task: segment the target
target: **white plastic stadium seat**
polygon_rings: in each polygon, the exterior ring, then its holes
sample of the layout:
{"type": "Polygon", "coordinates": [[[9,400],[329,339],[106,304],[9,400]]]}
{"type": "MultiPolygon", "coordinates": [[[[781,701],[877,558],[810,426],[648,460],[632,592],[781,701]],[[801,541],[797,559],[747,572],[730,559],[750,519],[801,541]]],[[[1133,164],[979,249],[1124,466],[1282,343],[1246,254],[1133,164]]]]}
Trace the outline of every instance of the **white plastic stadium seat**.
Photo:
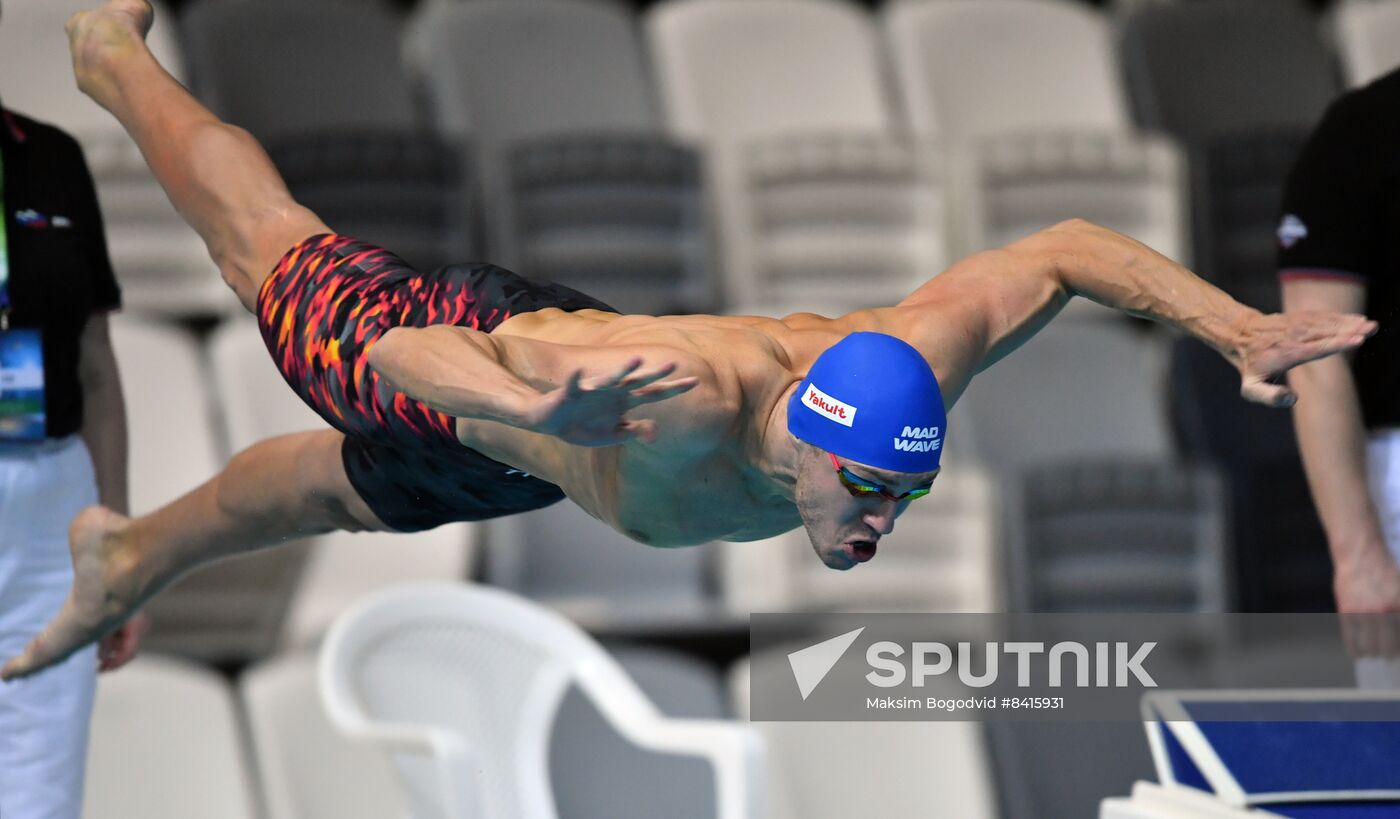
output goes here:
{"type": "Polygon", "coordinates": [[[769,303],[862,306],[894,303],[943,267],[948,259],[942,154],[915,147],[899,134],[885,84],[874,26],[862,8],[843,0],[668,0],[652,7],[645,21],[671,133],[706,149],[711,217],[719,229],[726,302],[739,310],[769,303]]]}
{"type": "Polygon", "coordinates": [[[723,607],[708,583],[709,562],[719,544],[680,548],[654,548],[629,539],[567,499],[539,510],[485,522],[487,551],[484,580],[550,606],[594,634],[602,632],[649,633],[701,630],[737,625],[725,617],[723,607]]]}
{"type": "MultiPolygon", "coordinates": [[[[97,188],[113,264],[123,288],[125,304],[134,310],[172,314],[227,312],[237,308],[237,301],[221,280],[201,240],[175,212],[132,141],[113,117],[77,90],[63,24],[73,12],[95,8],[96,0],[8,0],[4,5],[0,37],[0,72],[18,81],[5,83],[4,105],[69,131],[81,142],[97,188]]],[[[184,80],[181,58],[174,38],[172,16],[162,2],[156,2],[157,20],[146,41],[159,61],[178,79],[184,80]]]]}
{"type": "Polygon", "coordinates": [[[149,512],[181,495],[213,476],[219,469],[221,463],[208,402],[206,368],[199,345],[193,335],[175,327],[119,314],[111,319],[112,341],[123,384],[129,432],[131,508],[136,515],[149,512]]]}
{"type": "Polygon", "coordinates": [[[996,470],[1013,470],[1028,464],[1050,464],[1067,459],[1167,458],[1171,450],[1162,394],[1165,371],[1165,357],[1160,337],[1108,322],[1079,323],[1054,321],[1025,345],[980,374],[967,389],[950,418],[950,426],[973,445],[966,452],[996,470]]]}
{"type": "Polygon", "coordinates": [[[546,763],[551,724],[570,685],[576,686],[626,739],[649,750],[704,757],[714,766],[718,815],[724,819],[763,815],[764,753],[757,735],[745,726],[707,720],[675,720],[662,717],[617,663],[583,632],[559,616],[500,591],[482,587],[438,584],[411,586],[375,595],[337,621],[322,650],[320,673],[322,695],[333,721],[348,735],[377,743],[393,754],[414,808],[430,816],[496,819],[552,819],[557,815],[546,763]]]}
{"type": "Polygon", "coordinates": [[[1368,83],[1400,65],[1400,3],[1395,0],[1343,0],[1332,11],[1332,21],[1338,51],[1348,86],[1357,87],[1368,83]]]}
{"type": "MultiPolygon", "coordinates": [[[[926,819],[930,817],[955,817],[959,819],[996,819],[997,813],[987,749],[980,725],[974,722],[932,721],[902,722],[821,722],[761,721],[752,723],[769,745],[770,819],[813,819],[817,817],[870,816],[885,819],[926,819]]],[[[729,676],[731,695],[739,718],[750,718],[751,658],[744,658],[733,667],[729,676]]],[[[965,688],[957,693],[928,689],[935,696],[967,696],[965,688]]],[[[784,683],[768,679],[767,685],[792,685],[790,675],[784,683]]],[[[782,659],[766,667],[788,669],[782,659]]]]}
{"type": "Polygon", "coordinates": [[[262,339],[256,322],[251,316],[241,315],[223,324],[211,335],[209,347],[212,374],[227,433],[230,455],[266,438],[326,427],[320,416],[300,399],[279,373],[262,339]]]}
{"type": "Polygon", "coordinates": [[[330,722],[319,700],[315,654],[310,651],[276,656],[244,672],[238,683],[240,697],[248,718],[254,761],[262,786],[269,819],[381,819],[406,815],[406,799],[402,794],[387,756],[381,750],[347,740],[330,722]]]}
{"type": "Polygon", "coordinates": [[[521,273],[575,287],[625,312],[663,313],[709,305],[713,287],[702,212],[698,157],[665,135],[634,15],[618,5],[567,0],[485,0],[465,3],[427,3],[415,13],[406,48],[430,90],[438,129],[445,133],[466,135],[478,154],[491,261],[521,273]]]}
{"type": "Polygon", "coordinates": [[[142,656],[117,673],[100,675],[97,688],[88,751],[83,819],[189,819],[253,819],[260,816],[232,692],[220,675],[195,665],[153,656],[142,656]]]}
{"type": "MultiPolygon", "coordinates": [[[[119,315],[112,320],[113,344],[124,387],[129,431],[132,512],[142,515],[174,500],[210,479],[224,462],[209,401],[210,378],[204,352],[191,333],[170,326],[119,315]]],[[[305,555],[299,550],[284,548],[261,551],[206,566],[183,578],[148,604],[156,624],[147,642],[159,650],[208,661],[230,661],[260,655],[275,645],[288,599],[305,555]]]]}
{"type": "MultiPolygon", "coordinates": [[[[941,2],[895,2],[886,5],[882,18],[910,126],[915,133],[956,146],[954,157],[960,255],[1003,245],[1068,218],[1080,217],[1120,230],[1174,259],[1185,261],[1184,179],[1181,153],[1169,140],[1133,130],[1108,19],[1102,12],[1070,0],[945,0],[941,2]]],[[[1073,312],[1086,315],[1107,313],[1080,300],[1073,312]]]]}

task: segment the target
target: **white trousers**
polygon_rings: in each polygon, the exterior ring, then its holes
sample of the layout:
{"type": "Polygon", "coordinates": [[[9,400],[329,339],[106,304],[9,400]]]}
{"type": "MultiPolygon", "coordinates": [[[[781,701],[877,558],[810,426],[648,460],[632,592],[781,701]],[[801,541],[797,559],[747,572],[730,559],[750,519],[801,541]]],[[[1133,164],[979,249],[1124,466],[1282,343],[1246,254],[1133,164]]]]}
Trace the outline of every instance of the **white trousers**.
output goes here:
{"type": "MultiPolygon", "coordinates": [[[[1400,429],[1386,429],[1372,432],[1368,438],[1367,449],[1368,482],[1373,503],[1377,511],[1382,534],[1394,559],[1400,564],[1400,429]]],[[[1400,689],[1400,658],[1360,658],[1356,662],[1357,687],[1369,689],[1400,689]]]]}
{"type": "MultiPolygon", "coordinates": [[[[79,510],[98,501],[92,462],[87,448],[77,436],[41,444],[0,444],[0,659],[16,655],[59,609],[71,586],[72,571],[66,528],[79,510]]],[[[96,648],[88,647],[60,665],[23,680],[0,684],[0,816],[4,819],[76,819],[80,818],[88,729],[96,677],[96,648]]]]}

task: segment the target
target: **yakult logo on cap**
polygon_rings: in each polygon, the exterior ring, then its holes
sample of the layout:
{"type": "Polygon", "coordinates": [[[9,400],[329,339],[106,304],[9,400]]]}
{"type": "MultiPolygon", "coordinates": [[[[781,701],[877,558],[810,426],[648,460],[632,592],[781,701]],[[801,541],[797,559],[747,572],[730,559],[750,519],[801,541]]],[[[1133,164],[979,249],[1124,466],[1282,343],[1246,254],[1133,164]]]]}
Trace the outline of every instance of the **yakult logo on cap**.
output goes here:
{"type": "Polygon", "coordinates": [[[802,397],[802,403],[827,418],[848,427],[852,427],[857,408],[842,402],[824,393],[813,385],[809,384],[802,397]]]}

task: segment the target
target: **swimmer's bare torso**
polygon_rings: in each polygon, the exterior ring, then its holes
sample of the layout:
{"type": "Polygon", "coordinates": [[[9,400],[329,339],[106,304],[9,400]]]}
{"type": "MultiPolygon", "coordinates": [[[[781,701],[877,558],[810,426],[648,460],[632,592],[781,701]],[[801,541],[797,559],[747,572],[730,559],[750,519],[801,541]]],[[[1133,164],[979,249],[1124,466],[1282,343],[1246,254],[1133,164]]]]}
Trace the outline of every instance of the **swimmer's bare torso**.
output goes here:
{"type": "Polygon", "coordinates": [[[511,317],[490,334],[508,349],[517,344],[533,369],[526,380],[541,392],[559,387],[576,368],[601,373],[614,371],[638,354],[651,364],[676,363],[675,377],[695,376],[700,383],[688,393],[631,410],[628,419],[656,421],[657,437],[650,443],[634,439],[618,446],[586,447],[492,421],[458,419],[457,434],[463,444],[560,486],[574,502],[635,540],[658,546],[684,545],[713,540],[755,540],[775,535],[801,525],[789,484],[769,462],[775,441],[786,439],[786,401],[818,354],[851,332],[873,330],[902,336],[925,353],[951,402],[970,376],[969,356],[956,350],[955,322],[940,319],[937,304],[923,301],[928,291],[904,306],[854,312],[832,320],[804,312],[779,319],[752,317],[620,315],[597,310],[567,311],[547,309],[511,317]]]}

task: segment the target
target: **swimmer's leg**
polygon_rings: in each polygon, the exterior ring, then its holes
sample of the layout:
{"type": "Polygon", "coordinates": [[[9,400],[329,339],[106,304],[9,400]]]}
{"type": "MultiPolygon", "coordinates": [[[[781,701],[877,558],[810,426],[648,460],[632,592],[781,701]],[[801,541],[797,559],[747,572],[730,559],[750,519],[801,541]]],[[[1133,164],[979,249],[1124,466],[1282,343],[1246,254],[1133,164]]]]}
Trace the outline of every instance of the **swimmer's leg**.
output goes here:
{"type": "Polygon", "coordinates": [[[258,289],[284,253],[303,238],[330,231],[314,213],[295,202],[263,149],[246,131],[222,122],[191,96],[154,58],[143,40],[152,22],[152,7],[144,0],[109,0],[99,9],[74,15],[67,25],[78,87],[115,116],[135,140],[152,170],[182,217],[200,234],[225,280],[249,310],[254,310],[258,289]]]}
{"type": "Polygon", "coordinates": [[[212,560],[332,530],[386,529],[349,484],[341,460],[342,434],[331,429],[283,436],[262,442],[236,455],[222,472],[194,490],[151,514],[130,519],[102,507],[91,507],[76,516],[70,528],[70,545],[74,566],[74,586],[61,611],[21,655],[4,665],[4,678],[31,673],[60,660],[117,627],[146,600],[188,570],[212,560]]]}

